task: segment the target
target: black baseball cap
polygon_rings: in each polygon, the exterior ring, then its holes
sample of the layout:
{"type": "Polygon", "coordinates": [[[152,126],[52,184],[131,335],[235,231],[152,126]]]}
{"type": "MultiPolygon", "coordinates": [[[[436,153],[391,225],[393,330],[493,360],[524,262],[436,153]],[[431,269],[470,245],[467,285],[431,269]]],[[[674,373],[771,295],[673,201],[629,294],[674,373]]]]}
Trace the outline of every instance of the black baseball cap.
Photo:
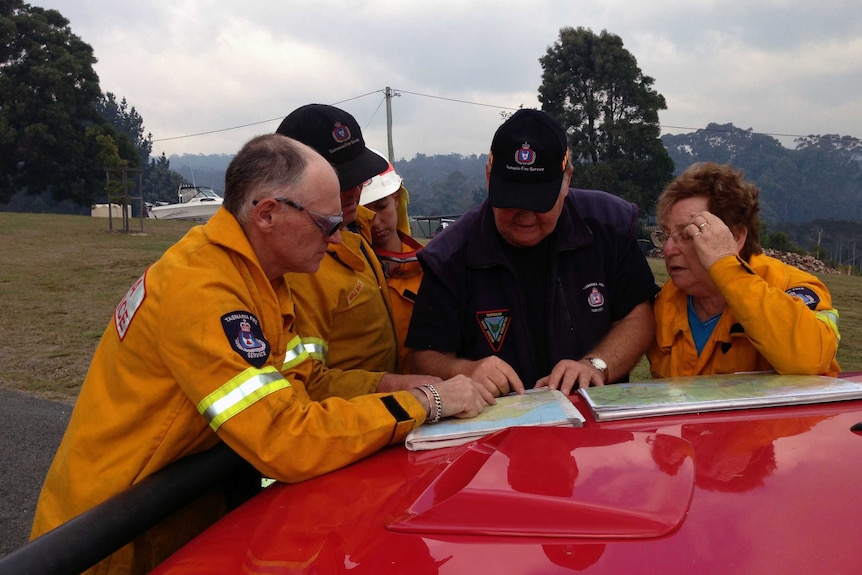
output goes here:
{"type": "Polygon", "coordinates": [[[559,122],[546,112],[533,109],[521,109],[516,112],[498,128],[492,141],[490,155],[491,168],[489,182],[489,199],[491,206],[498,208],[516,208],[543,213],[550,211],[559,197],[568,159],[568,148],[565,132],[559,122]]]}
{"type": "Polygon", "coordinates": [[[294,110],[282,121],[276,132],[299,141],[313,148],[331,163],[338,175],[341,191],[353,188],[365,182],[388,168],[388,161],[366,148],[360,127],[352,115],[336,107],[322,104],[309,104],[294,110]]]}

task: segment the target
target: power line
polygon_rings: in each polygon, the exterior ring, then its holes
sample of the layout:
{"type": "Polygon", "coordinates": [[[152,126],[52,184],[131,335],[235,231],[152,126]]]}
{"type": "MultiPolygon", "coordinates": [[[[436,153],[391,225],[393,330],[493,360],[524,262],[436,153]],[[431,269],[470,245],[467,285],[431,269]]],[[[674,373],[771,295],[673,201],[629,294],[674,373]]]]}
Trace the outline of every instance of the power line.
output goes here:
{"type": "MultiPolygon", "coordinates": [[[[391,91],[405,94],[463,104],[513,111],[520,108],[510,107],[471,101],[426,94],[399,89],[393,87],[391,91]]],[[[268,123],[283,119],[284,116],[226,128],[179,136],[156,139],[152,142],[162,142],[195,137],[230,131],[268,123]]],[[[732,133],[736,130],[713,128],[699,128],[658,124],[661,129],[675,129],[693,131],[706,131],[724,133],[732,133]]],[[[736,131],[748,132],[754,135],[762,135],[774,137],[804,138],[813,134],[793,134],[762,132],[757,132],[748,130],[738,129],[736,131]]],[[[370,92],[333,103],[334,106],[362,98],[377,93],[383,93],[385,90],[375,90],[370,92]]],[[[377,114],[385,98],[380,103],[366,124],[366,128],[377,114]]],[[[830,135],[821,135],[820,137],[826,138],[830,135]]]]}
{"type": "MultiPolygon", "coordinates": [[[[154,143],[195,137],[230,131],[272,122],[282,120],[284,116],[281,116],[276,118],[225,128],[179,136],[156,139],[153,140],[154,143]]],[[[377,90],[362,95],[346,99],[335,103],[334,105],[340,104],[361,98],[378,92],[382,92],[382,90],[377,90]]]]}

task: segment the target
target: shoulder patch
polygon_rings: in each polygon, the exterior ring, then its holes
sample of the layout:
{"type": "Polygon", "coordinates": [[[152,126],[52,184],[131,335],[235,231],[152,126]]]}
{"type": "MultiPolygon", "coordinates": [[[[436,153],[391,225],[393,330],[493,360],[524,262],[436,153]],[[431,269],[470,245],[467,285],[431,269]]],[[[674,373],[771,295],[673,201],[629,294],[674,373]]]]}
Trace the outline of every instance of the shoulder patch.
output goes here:
{"type": "Polygon", "coordinates": [[[815,310],[820,301],[820,297],[812,289],[805,287],[797,287],[788,289],[785,293],[793,297],[801,299],[804,302],[806,306],[813,310],[815,310]]]}
{"type": "Polygon", "coordinates": [[[146,286],[145,284],[146,272],[133,284],[115,309],[114,316],[114,324],[120,341],[122,342],[126,334],[136,313],[141,306],[146,296],[146,286]]]}
{"type": "Polygon", "coordinates": [[[244,311],[234,311],[221,316],[221,323],[229,343],[234,350],[253,366],[260,368],[264,365],[270,353],[270,345],[264,337],[258,319],[251,313],[244,311]]]}

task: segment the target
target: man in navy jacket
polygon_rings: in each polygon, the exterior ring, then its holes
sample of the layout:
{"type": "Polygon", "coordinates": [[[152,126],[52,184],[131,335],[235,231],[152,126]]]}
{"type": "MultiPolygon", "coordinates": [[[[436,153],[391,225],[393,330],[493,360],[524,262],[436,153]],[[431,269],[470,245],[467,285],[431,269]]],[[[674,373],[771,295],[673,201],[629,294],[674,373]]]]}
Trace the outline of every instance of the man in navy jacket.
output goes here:
{"type": "Polygon", "coordinates": [[[418,255],[425,270],[406,341],[411,369],[445,378],[465,373],[497,395],[529,388],[547,386],[569,394],[574,388],[625,380],[655,335],[651,302],[659,289],[636,239],[638,206],[601,191],[568,189],[572,173],[564,130],[552,116],[537,110],[519,110],[496,131],[486,169],[489,198],[445,229],[418,255]]]}

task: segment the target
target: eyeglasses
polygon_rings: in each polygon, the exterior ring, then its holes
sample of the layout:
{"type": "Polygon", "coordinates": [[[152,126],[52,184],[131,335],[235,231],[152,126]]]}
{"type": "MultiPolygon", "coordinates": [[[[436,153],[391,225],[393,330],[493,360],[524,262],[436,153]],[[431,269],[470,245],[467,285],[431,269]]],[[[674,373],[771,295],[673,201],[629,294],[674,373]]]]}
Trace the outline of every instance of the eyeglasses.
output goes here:
{"type": "Polygon", "coordinates": [[[683,231],[679,231],[671,233],[667,233],[659,230],[651,232],[651,239],[655,247],[659,248],[663,248],[668,239],[672,239],[678,243],[686,243],[694,239],[683,231]]]}
{"type": "MultiPolygon", "coordinates": [[[[325,215],[307,209],[301,205],[287,198],[273,197],[271,199],[300,211],[305,212],[325,237],[329,237],[335,234],[339,229],[343,222],[343,214],[333,215],[325,215]]],[[[260,200],[254,200],[251,204],[256,205],[260,200]]]]}

